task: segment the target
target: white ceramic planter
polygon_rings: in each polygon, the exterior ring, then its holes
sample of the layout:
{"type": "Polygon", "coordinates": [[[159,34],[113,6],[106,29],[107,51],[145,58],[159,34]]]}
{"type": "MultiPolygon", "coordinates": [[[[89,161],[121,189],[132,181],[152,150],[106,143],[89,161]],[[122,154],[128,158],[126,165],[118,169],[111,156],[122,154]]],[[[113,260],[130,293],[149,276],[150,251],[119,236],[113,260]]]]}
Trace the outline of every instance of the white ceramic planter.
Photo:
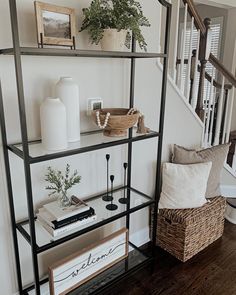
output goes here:
{"type": "Polygon", "coordinates": [[[55,93],[56,97],[59,97],[65,106],[66,110],[67,118],[67,130],[68,142],[75,142],[80,140],[80,115],[79,94],[79,88],[77,84],[75,83],[71,77],[62,77],[56,85],[55,93]]]}
{"type": "Polygon", "coordinates": [[[107,51],[123,51],[125,46],[125,42],[127,33],[127,30],[124,30],[118,31],[115,29],[105,29],[104,31],[104,35],[101,41],[101,46],[102,50],[107,51]]]}
{"type": "Polygon", "coordinates": [[[66,108],[59,98],[54,98],[48,97],[42,102],[40,109],[41,133],[43,147],[47,150],[53,151],[66,149],[68,147],[67,138],[66,112],[66,108]]]}

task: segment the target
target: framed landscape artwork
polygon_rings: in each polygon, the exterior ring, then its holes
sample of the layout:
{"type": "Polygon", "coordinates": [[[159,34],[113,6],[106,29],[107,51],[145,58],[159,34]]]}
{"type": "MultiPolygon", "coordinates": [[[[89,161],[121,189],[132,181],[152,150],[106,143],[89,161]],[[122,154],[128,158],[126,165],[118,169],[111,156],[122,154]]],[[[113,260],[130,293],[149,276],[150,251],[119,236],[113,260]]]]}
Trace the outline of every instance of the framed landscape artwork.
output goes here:
{"type": "Polygon", "coordinates": [[[94,244],[70,256],[50,267],[49,270],[50,294],[53,295],[64,295],[86,282],[105,270],[114,265],[128,256],[128,230],[124,228],[114,233],[101,241],[94,244]]]}
{"type": "Polygon", "coordinates": [[[35,1],[35,8],[37,27],[38,44],[42,45],[40,46],[47,45],[70,46],[74,46],[74,39],[76,34],[75,15],[75,10],[70,8],[63,7],[35,1]]]}

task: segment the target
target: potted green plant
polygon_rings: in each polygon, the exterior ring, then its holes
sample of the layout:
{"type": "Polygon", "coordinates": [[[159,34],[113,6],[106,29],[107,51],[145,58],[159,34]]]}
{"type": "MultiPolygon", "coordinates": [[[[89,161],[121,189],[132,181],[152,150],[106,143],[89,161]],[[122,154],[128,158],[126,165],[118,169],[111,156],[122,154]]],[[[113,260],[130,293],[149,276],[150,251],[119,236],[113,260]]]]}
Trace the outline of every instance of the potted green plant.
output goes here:
{"type": "Polygon", "coordinates": [[[71,200],[69,196],[68,195],[68,190],[72,188],[74,185],[79,184],[81,180],[81,176],[79,176],[77,170],[75,170],[70,176],[70,165],[68,164],[67,163],[64,175],[61,170],[55,170],[50,167],[47,168],[47,173],[44,180],[51,184],[47,186],[46,189],[51,191],[50,195],[48,196],[55,195],[56,195],[59,203],[60,207],[67,207],[71,205],[71,200]]]}
{"type": "Polygon", "coordinates": [[[130,0],[93,0],[88,8],[83,9],[84,20],[80,31],[88,30],[90,36],[91,42],[97,44],[101,41],[101,46],[103,50],[112,50],[119,51],[123,49],[124,45],[128,48],[130,48],[131,42],[131,32],[141,48],[142,49],[147,50],[147,44],[141,30],[141,26],[150,26],[148,19],[143,14],[142,7],[138,1],[130,0]]]}

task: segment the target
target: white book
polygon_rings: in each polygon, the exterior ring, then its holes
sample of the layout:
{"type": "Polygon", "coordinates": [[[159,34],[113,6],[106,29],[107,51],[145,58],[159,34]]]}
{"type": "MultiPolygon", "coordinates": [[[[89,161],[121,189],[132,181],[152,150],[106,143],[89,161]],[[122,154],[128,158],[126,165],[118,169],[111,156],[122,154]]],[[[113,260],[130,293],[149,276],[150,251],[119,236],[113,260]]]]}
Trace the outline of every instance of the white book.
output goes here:
{"type": "Polygon", "coordinates": [[[83,204],[78,205],[80,206],[72,205],[70,207],[66,207],[64,208],[59,206],[57,201],[55,201],[44,205],[43,206],[44,210],[45,209],[52,215],[53,219],[53,220],[60,221],[78,214],[86,211],[90,209],[89,205],[83,204]]]}
{"type": "Polygon", "coordinates": [[[97,216],[96,214],[94,215],[84,219],[68,225],[58,229],[54,229],[50,226],[49,226],[48,222],[43,219],[39,214],[37,217],[37,218],[39,222],[53,237],[57,237],[82,226],[95,221],[97,220],[97,216]]]}
{"type": "Polygon", "coordinates": [[[44,208],[40,208],[39,211],[39,212],[40,213],[36,214],[37,218],[45,221],[49,226],[53,228],[55,227],[53,223],[52,222],[54,219],[52,215],[46,210],[44,208]]]}

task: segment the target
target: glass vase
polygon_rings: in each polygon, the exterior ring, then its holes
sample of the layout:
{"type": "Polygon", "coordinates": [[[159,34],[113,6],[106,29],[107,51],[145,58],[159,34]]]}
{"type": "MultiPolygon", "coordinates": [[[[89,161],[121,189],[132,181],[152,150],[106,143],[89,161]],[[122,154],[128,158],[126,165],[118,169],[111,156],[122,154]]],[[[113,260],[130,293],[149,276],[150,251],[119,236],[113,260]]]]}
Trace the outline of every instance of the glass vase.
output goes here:
{"type": "Polygon", "coordinates": [[[60,193],[58,196],[58,203],[61,208],[65,208],[71,206],[71,201],[69,197],[64,193],[60,193]]]}

